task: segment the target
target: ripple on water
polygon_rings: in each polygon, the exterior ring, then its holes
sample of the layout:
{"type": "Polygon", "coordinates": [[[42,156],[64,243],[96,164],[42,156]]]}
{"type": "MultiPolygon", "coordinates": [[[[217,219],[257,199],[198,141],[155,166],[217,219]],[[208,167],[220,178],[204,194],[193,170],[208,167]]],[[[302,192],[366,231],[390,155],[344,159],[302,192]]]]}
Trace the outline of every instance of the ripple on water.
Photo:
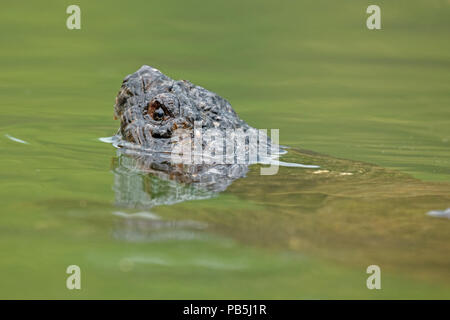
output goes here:
{"type": "Polygon", "coordinates": [[[441,218],[445,218],[450,219],[450,208],[445,209],[447,210],[434,210],[427,212],[427,216],[428,215],[432,217],[441,218]]]}

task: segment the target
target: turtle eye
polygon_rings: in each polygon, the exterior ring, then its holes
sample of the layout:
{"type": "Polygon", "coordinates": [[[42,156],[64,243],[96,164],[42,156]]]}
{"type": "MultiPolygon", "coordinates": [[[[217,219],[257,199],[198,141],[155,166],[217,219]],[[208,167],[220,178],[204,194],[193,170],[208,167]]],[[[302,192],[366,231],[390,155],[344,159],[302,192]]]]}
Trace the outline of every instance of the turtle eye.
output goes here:
{"type": "Polygon", "coordinates": [[[174,112],[177,112],[179,107],[178,101],[172,95],[163,93],[156,96],[150,101],[147,108],[144,108],[144,112],[145,112],[155,121],[164,121],[170,118],[174,118],[174,112]]]}
{"type": "Polygon", "coordinates": [[[157,121],[163,120],[165,114],[163,109],[160,107],[156,109],[155,109],[153,113],[152,118],[157,121]]]}
{"type": "Polygon", "coordinates": [[[148,109],[148,113],[154,121],[161,121],[165,119],[166,115],[166,111],[164,106],[158,101],[154,101],[152,102],[151,102],[148,109]]]}

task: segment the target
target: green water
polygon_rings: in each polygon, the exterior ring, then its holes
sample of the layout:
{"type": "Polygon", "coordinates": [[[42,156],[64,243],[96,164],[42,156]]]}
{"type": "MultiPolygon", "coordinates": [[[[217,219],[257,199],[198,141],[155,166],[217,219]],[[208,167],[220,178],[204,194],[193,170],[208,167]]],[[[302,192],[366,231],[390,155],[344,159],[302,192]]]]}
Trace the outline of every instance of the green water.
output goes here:
{"type": "Polygon", "coordinates": [[[450,220],[428,217],[425,212],[450,208],[450,84],[449,1],[377,1],[382,11],[382,31],[369,31],[365,27],[367,1],[228,1],[224,2],[78,1],[82,11],[82,29],[70,31],[65,27],[67,1],[11,2],[1,3],[0,107],[0,200],[0,298],[450,298],[450,220]],[[227,98],[241,117],[256,128],[280,128],[280,144],[321,153],[315,154],[293,148],[282,160],[317,164],[329,172],[315,173],[313,169],[281,168],[276,176],[260,176],[258,166],[252,166],[247,178],[237,180],[224,192],[211,199],[190,201],[144,209],[168,221],[193,221],[207,226],[196,230],[171,228],[130,233],[138,238],[128,239],[124,220],[112,212],[134,213],[142,210],[117,207],[115,152],[113,146],[99,142],[97,138],[113,135],[119,126],[112,118],[114,99],[124,76],[144,65],[149,63],[175,79],[188,79],[227,98]],[[74,263],[82,267],[82,290],[66,289],[66,267],[74,263]],[[366,289],[366,267],[373,264],[382,267],[382,290],[366,289]],[[29,143],[12,142],[5,134],[29,143]]]}

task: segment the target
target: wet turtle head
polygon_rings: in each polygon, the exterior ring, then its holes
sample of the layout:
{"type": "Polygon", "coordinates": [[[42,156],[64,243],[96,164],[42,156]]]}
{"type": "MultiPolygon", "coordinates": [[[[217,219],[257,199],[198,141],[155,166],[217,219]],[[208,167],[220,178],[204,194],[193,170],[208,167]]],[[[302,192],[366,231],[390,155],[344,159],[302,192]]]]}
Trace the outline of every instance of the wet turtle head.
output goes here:
{"type": "Polygon", "coordinates": [[[168,144],[176,129],[183,129],[192,130],[196,121],[201,122],[202,128],[216,128],[220,129],[244,127],[248,128],[247,124],[238,117],[227,101],[216,94],[185,80],[175,81],[165,75],[158,70],[148,66],[142,66],[139,70],[125,78],[116,99],[114,114],[115,118],[121,120],[120,133],[122,139],[136,144],[153,146],[157,145],[168,144]]]}

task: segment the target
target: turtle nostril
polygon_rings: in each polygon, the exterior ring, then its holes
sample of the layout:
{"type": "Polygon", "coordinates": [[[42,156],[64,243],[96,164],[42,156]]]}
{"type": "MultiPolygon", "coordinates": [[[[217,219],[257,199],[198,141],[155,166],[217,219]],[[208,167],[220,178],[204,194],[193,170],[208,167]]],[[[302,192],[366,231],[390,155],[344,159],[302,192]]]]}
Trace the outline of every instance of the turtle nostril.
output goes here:
{"type": "Polygon", "coordinates": [[[153,119],[157,121],[162,120],[164,117],[164,110],[160,107],[156,109],[153,113],[153,119]]]}

